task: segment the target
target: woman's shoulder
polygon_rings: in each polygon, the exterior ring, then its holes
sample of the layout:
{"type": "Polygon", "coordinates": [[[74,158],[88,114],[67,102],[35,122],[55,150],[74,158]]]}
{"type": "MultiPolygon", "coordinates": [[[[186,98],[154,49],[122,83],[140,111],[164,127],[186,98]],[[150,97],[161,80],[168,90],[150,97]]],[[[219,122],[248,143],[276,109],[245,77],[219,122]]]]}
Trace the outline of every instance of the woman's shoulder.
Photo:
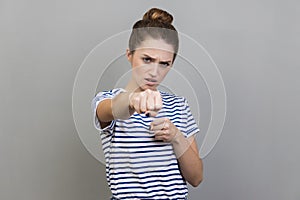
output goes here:
{"type": "Polygon", "coordinates": [[[172,101],[170,100],[178,102],[183,102],[185,101],[185,97],[178,95],[168,92],[160,90],[159,91],[163,100],[172,101]]]}
{"type": "Polygon", "coordinates": [[[121,88],[112,88],[114,89],[103,90],[103,92],[115,93],[116,92],[125,91],[125,89],[121,88]]]}
{"type": "Polygon", "coordinates": [[[109,89],[103,90],[99,92],[98,92],[96,96],[104,96],[102,95],[107,96],[107,95],[109,96],[113,96],[119,94],[121,92],[125,92],[125,89],[121,88],[112,88],[114,89],[109,89]]]}

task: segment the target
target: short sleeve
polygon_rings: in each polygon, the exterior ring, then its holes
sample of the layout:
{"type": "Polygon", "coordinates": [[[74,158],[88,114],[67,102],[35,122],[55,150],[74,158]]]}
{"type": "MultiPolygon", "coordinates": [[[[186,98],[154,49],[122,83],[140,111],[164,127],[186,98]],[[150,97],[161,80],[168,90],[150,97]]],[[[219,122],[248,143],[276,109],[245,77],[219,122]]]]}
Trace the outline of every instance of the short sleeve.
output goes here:
{"type": "Polygon", "coordinates": [[[185,137],[189,137],[195,134],[200,131],[196,122],[189,107],[188,102],[186,98],[184,98],[183,112],[184,114],[184,128],[183,135],[184,133],[185,137]]]}
{"type": "Polygon", "coordinates": [[[100,123],[100,122],[97,117],[96,112],[98,104],[102,101],[106,99],[111,99],[116,96],[122,92],[126,92],[127,91],[121,88],[117,88],[109,91],[104,91],[97,93],[93,99],[92,100],[92,104],[91,104],[93,116],[93,124],[96,129],[101,133],[110,134],[112,134],[114,128],[115,122],[115,120],[112,120],[110,124],[104,128],[101,128],[100,123]]]}

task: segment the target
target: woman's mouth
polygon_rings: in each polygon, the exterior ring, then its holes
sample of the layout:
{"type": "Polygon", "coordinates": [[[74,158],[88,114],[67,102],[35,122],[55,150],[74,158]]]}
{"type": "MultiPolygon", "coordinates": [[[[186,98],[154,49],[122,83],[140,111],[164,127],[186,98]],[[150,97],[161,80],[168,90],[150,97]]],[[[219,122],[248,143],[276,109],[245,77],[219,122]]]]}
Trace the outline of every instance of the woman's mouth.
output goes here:
{"type": "Polygon", "coordinates": [[[155,79],[145,78],[147,86],[148,85],[156,85],[157,84],[157,80],[155,79]]]}

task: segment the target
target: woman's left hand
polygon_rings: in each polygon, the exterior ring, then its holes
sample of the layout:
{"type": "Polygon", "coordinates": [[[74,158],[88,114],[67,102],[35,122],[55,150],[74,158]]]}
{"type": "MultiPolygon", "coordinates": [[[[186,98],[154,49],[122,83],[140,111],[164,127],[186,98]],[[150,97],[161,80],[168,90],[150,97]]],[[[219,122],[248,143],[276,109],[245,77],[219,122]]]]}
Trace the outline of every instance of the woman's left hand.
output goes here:
{"type": "Polygon", "coordinates": [[[150,130],[153,131],[154,131],[155,136],[155,140],[161,140],[165,142],[170,142],[171,144],[178,135],[181,134],[180,130],[167,118],[157,118],[153,120],[150,125],[150,130]]]}

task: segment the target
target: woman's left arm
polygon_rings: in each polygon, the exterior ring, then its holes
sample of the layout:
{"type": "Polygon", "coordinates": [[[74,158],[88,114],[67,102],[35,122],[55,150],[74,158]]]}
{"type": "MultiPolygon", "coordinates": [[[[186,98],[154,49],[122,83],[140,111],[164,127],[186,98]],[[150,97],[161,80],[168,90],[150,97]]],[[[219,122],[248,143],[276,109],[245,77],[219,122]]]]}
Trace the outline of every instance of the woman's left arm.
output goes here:
{"type": "Polygon", "coordinates": [[[172,143],[175,154],[178,160],[181,172],[186,181],[190,183],[193,187],[197,187],[202,181],[203,177],[203,167],[202,160],[199,155],[196,140],[194,136],[188,137],[190,138],[185,138],[181,132],[179,131],[176,136],[175,136],[171,142],[172,143]]]}
{"type": "Polygon", "coordinates": [[[187,139],[180,130],[167,118],[159,118],[154,120],[151,124],[150,130],[154,131],[156,140],[161,140],[165,142],[169,142],[173,145],[174,152],[178,160],[181,172],[186,181],[190,183],[192,186],[197,187],[201,182],[203,178],[203,166],[202,161],[199,155],[196,140],[194,136],[191,136],[187,139]]]}

